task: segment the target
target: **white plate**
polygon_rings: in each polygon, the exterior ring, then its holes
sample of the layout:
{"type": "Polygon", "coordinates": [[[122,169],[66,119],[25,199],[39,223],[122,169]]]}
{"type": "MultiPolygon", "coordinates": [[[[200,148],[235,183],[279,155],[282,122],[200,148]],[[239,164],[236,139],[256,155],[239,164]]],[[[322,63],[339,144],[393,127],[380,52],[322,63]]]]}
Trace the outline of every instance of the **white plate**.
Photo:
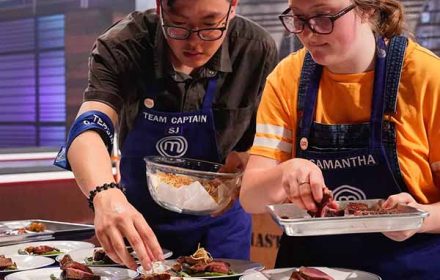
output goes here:
{"type": "MultiPolygon", "coordinates": [[[[61,272],[62,272],[60,268],[52,267],[50,268],[44,268],[35,270],[31,270],[13,273],[6,276],[4,280],[50,280],[50,277],[52,274],[56,277],[60,277],[61,272]]],[[[135,271],[131,270],[122,268],[108,267],[94,267],[90,269],[94,272],[94,274],[101,276],[101,280],[125,280],[132,279],[139,274],[135,271]]]]}
{"type": "MultiPolygon", "coordinates": [[[[231,265],[231,270],[236,273],[231,275],[217,276],[208,276],[204,277],[198,276],[199,278],[204,279],[215,279],[222,278],[237,277],[242,275],[247,274],[264,269],[264,267],[262,264],[249,261],[245,260],[229,259],[224,259],[220,258],[216,260],[227,262],[231,265]]],[[[171,260],[165,260],[163,266],[159,269],[155,271],[162,271],[170,269],[171,266],[176,263],[175,259],[171,260]]],[[[138,273],[144,273],[143,267],[142,269],[141,265],[138,269],[138,273]]],[[[189,279],[196,279],[198,278],[189,277],[189,279]]]]}
{"type": "Polygon", "coordinates": [[[17,267],[17,269],[13,270],[0,270],[0,274],[4,273],[8,273],[27,270],[39,268],[47,266],[52,264],[56,261],[55,260],[51,258],[40,256],[27,256],[23,255],[23,256],[19,255],[21,256],[11,256],[12,261],[16,263],[17,267]]]}
{"type": "Polygon", "coordinates": [[[24,249],[30,246],[38,246],[45,245],[53,247],[60,249],[61,252],[59,253],[48,255],[43,256],[55,256],[67,253],[73,250],[83,248],[93,248],[95,245],[91,243],[78,241],[40,241],[38,242],[32,242],[0,247],[0,255],[10,256],[8,257],[20,255],[18,252],[19,249],[24,249]]]}
{"type": "MultiPolygon", "coordinates": [[[[97,247],[98,248],[85,248],[81,249],[73,250],[68,253],[71,256],[72,260],[81,263],[85,264],[86,262],[85,263],[86,258],[92,257],[95,249],[102,249],[97,247]]],[[[119,264],[93,264],[95,265],[90,265],[88,266],[101,267],[115,267],[122,266],[119,264]]],[[[164,258],[168,258],[172,256],[173,252],[166,249],[161,249],[163,250],[164,258]]],[[[60,262],[60,260],[64,257],[65,253],[56,257],[56,261],[60,262]]],[[[135,253],[132,253],[133,256],[135,256],[135,253]]]]}
{"type": "MultiPolygon", "coordinates": [[[[336,268],[318,267],[314,267],[332,276],[336,280],[381,280],[381,277],[374,274],[362,271],[356,270],[344,269],[336,268]]],[[[265,270],[261,272],[255,272],[248,274],[244,275],[238,279],[243,280],[289,280],[291,275],[295,268],[281,268],[277,269],[265,270]]]]}

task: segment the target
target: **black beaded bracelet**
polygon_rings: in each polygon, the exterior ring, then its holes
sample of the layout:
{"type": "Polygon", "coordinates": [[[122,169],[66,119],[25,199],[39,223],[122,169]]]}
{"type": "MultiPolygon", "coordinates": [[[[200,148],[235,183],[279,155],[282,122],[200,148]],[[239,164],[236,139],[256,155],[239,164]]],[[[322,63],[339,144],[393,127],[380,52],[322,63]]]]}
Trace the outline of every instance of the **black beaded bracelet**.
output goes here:
{"type": "Polygon", "coordinates": [[[90,191],[90,194],[88,200],[89,207],[93,210],[94,210],[93,200],[97,193],[98,193],[105,190],[113,188],[116,188],[120,190],[125,194],[126,191],[124,187],[117,183],[106,183],[100,186],[97,186],[94,190],[90,191]]]}

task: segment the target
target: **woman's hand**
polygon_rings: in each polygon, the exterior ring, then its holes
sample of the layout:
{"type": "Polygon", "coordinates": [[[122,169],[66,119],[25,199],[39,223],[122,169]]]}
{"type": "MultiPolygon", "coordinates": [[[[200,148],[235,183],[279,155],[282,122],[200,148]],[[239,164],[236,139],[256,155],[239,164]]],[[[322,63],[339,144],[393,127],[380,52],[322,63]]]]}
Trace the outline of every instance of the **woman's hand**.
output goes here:
{"type": "Polygon", "coordinates": [[[96,195],[94,199],[95,215],[94,223],[97,237],[102,246],[111,259],[132,269],[136,270],[137,265],[133,258],[126,248],[124,238],[128,240],[135,252],[144,269],[150,270],[152,261],[163,260],[162,250],[155,235],[143,217],[127,200],[123,193],[117,189],[109,189],[96,195]]]}
{"type": "MultiPolygon", "coordinates": [[[[382,205],[382,207],[386,209],[390,209],[395,207],[399,204],[402,204],[410,206],[416,208],[421,208],[421,205],[417,203],[415,199],[408,193],[403,192],[395,195],[391,195],[382,205]]],[[[382,233],[389,238],[395,241],[403,241],[408,239],[421,230],[421,228],[414,230],[401,231],[387,232],[382,233]]]]}
{"type": "MultiPolygon", "coordinates": [[[[225,160],[225,164],[219,169],[219,172],[230,173],[243,172],[247,164],[250,155],[246,152],[241,152],[231,151],[228,155],[225,160]]],[[[230,191],[232,192],[228,195],[232,198],[231,199],[228,204],[223,208],[211,214],[212,217],[216,217],[224,214],[233,206],[234,202],[238,199],[240,191],[240,187],[237,188],[230,191]]]]}
{"type": "Polygon", "coordinates": [[[321,202],[323,196],[323,192],[326,188],[321,170],[315,164],[308,160],[297,158],[286,161],[281,164],[282,172],[282,180],[281,182],[286,194],[288,200],[300,207],[307,210],[314,212],[317,210],[316,202],[321,202]]]}

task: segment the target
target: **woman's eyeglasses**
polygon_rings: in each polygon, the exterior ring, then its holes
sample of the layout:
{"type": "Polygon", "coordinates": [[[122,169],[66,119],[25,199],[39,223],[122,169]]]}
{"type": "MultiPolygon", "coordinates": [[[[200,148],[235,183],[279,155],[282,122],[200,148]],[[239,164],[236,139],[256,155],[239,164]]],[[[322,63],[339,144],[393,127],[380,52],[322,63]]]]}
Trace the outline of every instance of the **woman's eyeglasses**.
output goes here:
{"type": "MultiPolygon", "coordinates": [[[[198,37],[202,40],[207,41],[214,41],[220,39],[223,35],[223,34],[227,29],[228,22],[231,9],[231,3],[229,6],[228,11],[224,18],[225,19],[223,27],[210,28],[196,29],[190,29],[183,27],[176,26],[170,25],[165,23],[163,17],[163,10],[162,1],[161,1],[160,17],[163,31],[168,37],[177,40],[185,40],[189,38],[193,33],[196,33],[198,37]]],[[[223,22],[223,19],[220,21],[223,22]]]]}
{"type": "Polygon", "coordinates": [[[313,33],[322,34],[328,34],[332,33],[334,26],[334,22],[341,17],[349,12],[357,6],[353,4],[332,15],[318,15],[306,18],[301,16],[297,16],[292,14],[291,8],[286,9],[279,17],[280,20],[287,31],[291,33],[298,34],[304,31],[305,26],[306,24],[313,33]]]}

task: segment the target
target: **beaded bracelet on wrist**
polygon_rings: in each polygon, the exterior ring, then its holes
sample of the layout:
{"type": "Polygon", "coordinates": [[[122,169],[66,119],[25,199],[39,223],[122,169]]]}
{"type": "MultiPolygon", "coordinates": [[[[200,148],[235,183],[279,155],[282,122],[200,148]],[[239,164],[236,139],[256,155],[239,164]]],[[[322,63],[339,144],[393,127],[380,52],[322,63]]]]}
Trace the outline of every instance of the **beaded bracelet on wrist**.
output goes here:
{"type": "Polygon", "coordinates": [[[94,210],[93,200],[96,195],[100,192],[113,188],[116,188],[120,190],[125,194],[125,188],[120,185],[121,184],[115,183],[106,183],[100,186],[97,186],[94,190],[90,191],[89,197],[88,200],[89,207],[93,210],[94,210]]]}

